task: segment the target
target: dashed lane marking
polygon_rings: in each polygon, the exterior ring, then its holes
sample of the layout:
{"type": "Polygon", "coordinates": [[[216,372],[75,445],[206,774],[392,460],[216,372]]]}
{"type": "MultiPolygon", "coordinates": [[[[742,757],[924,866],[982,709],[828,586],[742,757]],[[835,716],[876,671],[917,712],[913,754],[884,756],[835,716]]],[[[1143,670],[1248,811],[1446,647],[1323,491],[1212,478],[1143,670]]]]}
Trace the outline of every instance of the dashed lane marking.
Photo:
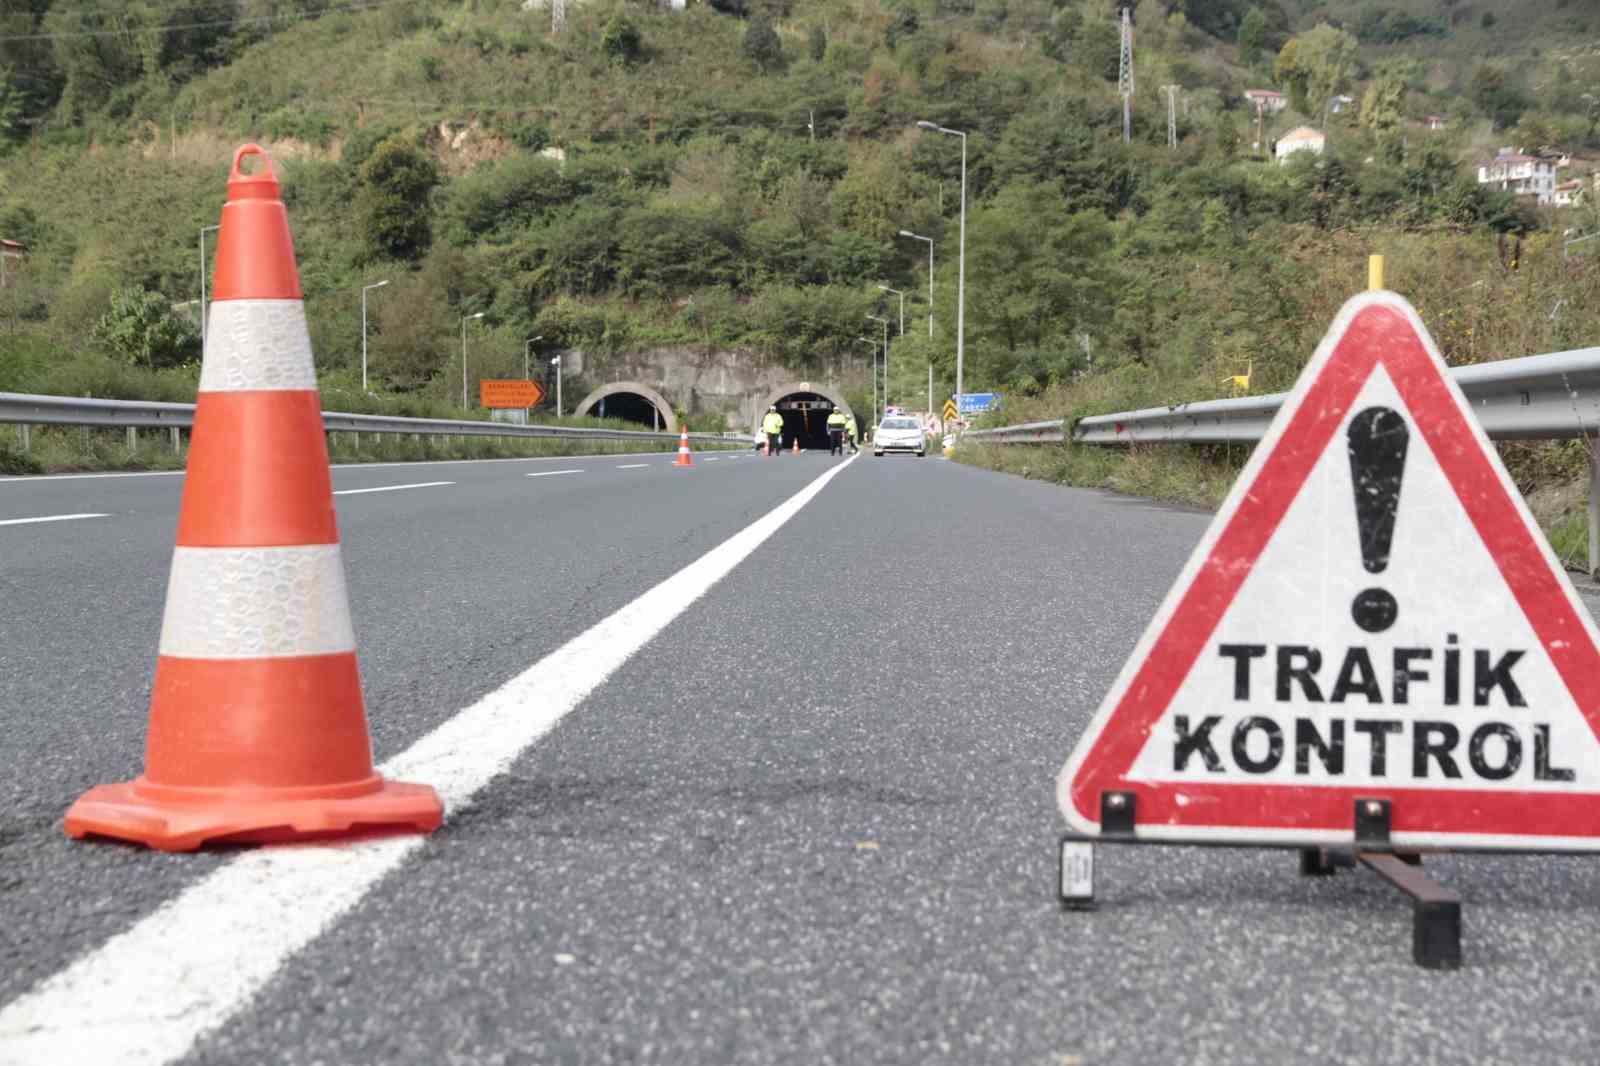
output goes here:
{"type": "Polygon", "coordinates": [[[584,472],[582,469],[565,469],[567,470],[545,471],[526,474],[525,476],[530,478],[574,474],[580,474],[584,472]]]}
{"type": "Polygon", "coordinates": [[[397,491],[402,490],[451,485],[456,483],[449,481],[437,481],[435,482],[405,484],[355,489],[337,490],[332,493],[336,496],[397,491]]]}
{"type": "Polygon", "coordinates": [[[637,464],[621,464],[616,467],[619,469],[631,469],[644,468],[650,464],[639,463],[637,464]]]}
{"type": "Polygon", "coordinates": [[[5,520],[0,520],[0,526],[7,526],[58,522],[109,517],[109,515],[101,513],[77,513],[73,514],[34,517],[5,520]]]}
{"type": "MultiPolygon", "coordinates": [[[[338,844],[266,847],[239,855],[134,925],[0,1009],[0,1058],[9,1066],[57,1066],[64,1063],[94,1063],[98,1066],[161,1066],[187,1054],[199,1038],[230,1019],[297,953],[361,900],[375,884],[428,842],[421,836],[395,836],[338,844]]],[[[447,820],[460,815],[479,793],[639,650],[782,527],[845,468],[848,461],[824,472],[767,514],[450,719],[380,768],[393,779],[431,783],[444,798],[447,820]]]]}

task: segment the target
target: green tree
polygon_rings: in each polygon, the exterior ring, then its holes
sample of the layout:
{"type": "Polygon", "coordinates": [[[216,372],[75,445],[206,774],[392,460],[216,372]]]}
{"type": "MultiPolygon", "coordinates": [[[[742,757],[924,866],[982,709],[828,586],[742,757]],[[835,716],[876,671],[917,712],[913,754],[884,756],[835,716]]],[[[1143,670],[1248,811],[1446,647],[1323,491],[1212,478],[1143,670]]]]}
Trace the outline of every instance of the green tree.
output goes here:
{"type": "Polygon", "coordinates": [[[624,15],[616,14],[607,21],[602,32],[601,41],[601,50],[612,62],[627,65],[634,63],[641,57],[643,49],[643,41],[641,33],[633,21],[624,15]]]}
{"type": "Polygon", "coordinates": [[[434,160],[405,138],[393,137],[379,144],[360,167],[354,206],[368,254],[404,260],[416,260],[426,253],[432,242],[430,196],[441,177],[434,160]]]}
{"type": "Polygon", "coordinates": [[[1245,16],[1240,25],[1237,37],[1241,63],[1248,67],[1253,67],[1260,61],[1265,40],[1266,20],[1260,8],[1252,8],[1245,16]]]}
{"type": "Polygon", "coordinates": [[[812,27],[808,37],[808,54],[812,61],[820,63],[826,55],[828,40],[825,30],[820,24],[812,27]]]}
{"type": "Polygon", "coordinates": [[[1280,83],[1288,84],[1296,98],[1296,107],[1311,114],[1320,113],[1327,102],[1344,88],[1354,71],[1357,58],[1357,42],[1351,35],[1326,23],[1321,23],[1309,31],[1290,39],[1280,51],[1273,71],[1280,83]]]}
{"type": "Polygon", "coordinates": [[[200,357],[200,340],[198,328],[190,319],[174,312],[168,299],[160,294],[137,287],[126,287],[114,293],[109,309],[94,326],[94,337],[130,364],[153,370],[176,365],[200,357]]]}
{"type": "Polygon", "coordinates": [[[1016,351],[1066,343],[1074,330],[1096,326],[1110,307],[1102,296],[1115,285],[1108,258],[1112,245],[1111,224],[1100,211],[1072,211],[1051,185],[1004,186],[991,202],[974,214],[969,227],[968,274],[985,278],[984,299],[968,304],[969,351],[973,343],[989,354],[988,380],[1002,381],[1015,369],[1000,356],[1000,351],[1016,351]]]}
{"type": "Polygon", "coordinates": [[[759,71],[766,73],[782,70],[786,62],[781,40],[768,19],[758,16],[749,21],[742,40],[741,52],[759,71]]]}
{"type": "Polygon", "coordinates": [[[1395,140],[1403,119],[1403,106],[1406,89],[1403,81],[1395,77],[1382,77],[1371,83],[1363,97],[1360,112],[1360,124],[1371,132],[1380,145],[1388,145],[1395,140]]]}

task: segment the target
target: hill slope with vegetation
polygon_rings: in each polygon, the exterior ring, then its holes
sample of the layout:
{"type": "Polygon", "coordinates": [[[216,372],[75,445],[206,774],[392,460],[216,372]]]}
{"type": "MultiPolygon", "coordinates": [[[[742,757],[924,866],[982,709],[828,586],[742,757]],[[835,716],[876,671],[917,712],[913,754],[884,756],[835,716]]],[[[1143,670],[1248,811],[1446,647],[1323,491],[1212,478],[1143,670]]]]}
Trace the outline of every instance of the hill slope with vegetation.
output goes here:
{"type": "Polygon", "coordinates": [[[1392,286],[1413,299],[1455,364],[1581,345],[1600,334],[1588,260],[1562,260],[1561,233],[1592,226],[1593,208],[1540,211],[1476,184],[1474,164],[1503,144],[1596,154],[1600,16],[1577,0],[1138,0],[1131,143],[1124,144],[1117,81],[1119,4],[1106,0],[721,0],[673,12],[650,0],[574,0],[560,34],[543,5],[496,0],[17,0],[0,18],[0,235],[29,244],[0,291],[0,390],[184,399],[196,383],[199,229],[215,221],[232,146],[255,138],[275,152],[291,211],[317,356],[332,403],[440,413],[459,392],[461,317],[476,313],[473,373],[520,376],[524,339],[542,334],[541,350],[584,349],[599,381],[608,355],[657,346],[732,350],[801,371],[868,357],[863,316],[893,310],[878,284],[908,292],[908,332],[893,343],[891,395],[914,404],[932,367],[941,393],[952,387],[961,142],[916,128],[921,119],[968,132],[967,386],[1006,391],[1011,411],[1067,413],[1223,395],[1223,379],[1250,371],[1253,392],[1287,386],[1344,297],[1360,287],[1367,253],[1387,253],[1392,286]],[[1261,158],[1279,134],[1326,120],[1328,151],[1279,165],[1261,158]],[[374,398],[359,394],[360,287],[389,279],[369,300],[374,398]],[[1277,87],[1291,107],[1258,123],[1243,90],[1277,87]],[[902,229],[936,240],[935,335],[926,336],[927,247],[902,229]],[[1165,86],[1176,86],[1176,146],[1169,146],[1165,86]]]}

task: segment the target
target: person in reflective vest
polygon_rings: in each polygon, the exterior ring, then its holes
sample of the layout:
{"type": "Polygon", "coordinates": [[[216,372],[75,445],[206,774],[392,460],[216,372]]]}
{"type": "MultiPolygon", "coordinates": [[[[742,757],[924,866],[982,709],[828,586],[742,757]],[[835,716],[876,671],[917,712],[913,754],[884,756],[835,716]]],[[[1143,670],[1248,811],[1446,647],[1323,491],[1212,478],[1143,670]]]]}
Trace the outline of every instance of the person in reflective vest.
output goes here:
{"type": "Polygon", "coordinates": [[[858,450],[858,438],[859,434],[858,427],[853,415],[846,415],[845,432],[849,440],[851,452],[854,453],[858,450]]]}
{"type": "Polygon", "coordinates": [[[777,455],[781,450],[781,438],[784,422],[782,415],[778,412],[776,405],[771,405],[762,423],[762,430],[768,439],[768,456],[777,455]]]}
{"type": "Polygon", "coordinates": [[[830,440],[830,455],[836,454],[843,455],[844,451],[844,437],[846,430],[846,417],[840,409],[835,407],[827,419],[827,424],[830,440]]]}

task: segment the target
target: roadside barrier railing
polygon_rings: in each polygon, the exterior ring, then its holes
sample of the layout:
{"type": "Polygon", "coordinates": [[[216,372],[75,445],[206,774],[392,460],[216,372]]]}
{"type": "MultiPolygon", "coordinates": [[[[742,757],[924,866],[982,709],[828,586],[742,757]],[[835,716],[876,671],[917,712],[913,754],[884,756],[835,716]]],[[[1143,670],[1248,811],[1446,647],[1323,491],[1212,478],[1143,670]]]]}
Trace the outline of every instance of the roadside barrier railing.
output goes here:
{"type": "MultiPolygon", "coordinates": [[[[1600,434],[1600,346],[1453,368],[1451,372],[1488,436],[1496,440],[1592,439],[1600,434]]],[[[1279,394],[1211,400],[1084,417],[1070,426],[1070,440],[1079,444],[1120,445],[1139,443],[1222,443],[1259,441],[1287,395],[1279,394]]],[[[1048,443],[1067,441],[1069,428],[1065,419],[966,432],[963,439],[990,444],[1048,443]]],[[[1600,574],[1600,466],[1591,447],[1588,526],[1588,571],[1600,574]]]]}
{"type": "MultiPolygon", "coordinates": [[[[191,404],[61,397],[0,392],[0,424],[20,425],[24,452],[30,447],[29,426],[66,425],[127,428],[130,449],[136,447],[138,429],[169,429],[175,451],[181,446],[181,430],[192,428],[195,407],[191,404]]],[[[544,425],[519,425],[506,422],[415,418],[324,411],[324,431],[358,434],[362,433],[430,436],[521,438],[678,443],[679,433],[544,425]]],[[[689,433],[690,442],[720,444],[749,442],[752,438],[741,433],[689,433]]]]}

